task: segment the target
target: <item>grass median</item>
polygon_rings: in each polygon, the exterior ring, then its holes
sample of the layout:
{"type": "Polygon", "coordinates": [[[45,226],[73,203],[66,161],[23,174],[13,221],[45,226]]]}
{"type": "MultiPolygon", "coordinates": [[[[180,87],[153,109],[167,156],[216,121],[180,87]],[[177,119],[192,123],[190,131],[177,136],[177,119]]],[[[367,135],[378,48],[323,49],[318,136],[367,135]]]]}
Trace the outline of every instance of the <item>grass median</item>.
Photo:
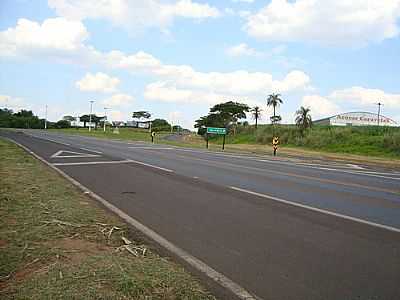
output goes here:
{"type": "Polygon", "coordinates": [[[146,246],[138,242],[123,222],[103,209],[79,191],[70,183],[10,142],[0,139],[0,299],[7,299],[216,299],[180,266],[165,258],[159,256],[146,246]]]}

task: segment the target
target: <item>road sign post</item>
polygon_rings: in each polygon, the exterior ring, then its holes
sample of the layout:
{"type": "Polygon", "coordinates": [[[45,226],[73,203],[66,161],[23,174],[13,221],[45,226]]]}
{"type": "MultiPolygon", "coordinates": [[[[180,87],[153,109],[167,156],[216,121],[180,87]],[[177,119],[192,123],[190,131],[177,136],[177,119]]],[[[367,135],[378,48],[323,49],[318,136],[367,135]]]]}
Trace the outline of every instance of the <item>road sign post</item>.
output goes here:
{"type": "Polygon", "coordinates": [[[226,128],[208,127],[207,126],[206,137],[206,146],[208,150],[209,138],[209,134],[212,134],[223,135],[223,141],[222,150],[224,150],[225,146],[225,140],[226,132],[226,128]]]}
{"type": "Polygon", "coordinates": [[[276,156],[277,151],[279,143],[279,137],[273,137],[272,143],[273,149],[273,155],[276,156]]]}

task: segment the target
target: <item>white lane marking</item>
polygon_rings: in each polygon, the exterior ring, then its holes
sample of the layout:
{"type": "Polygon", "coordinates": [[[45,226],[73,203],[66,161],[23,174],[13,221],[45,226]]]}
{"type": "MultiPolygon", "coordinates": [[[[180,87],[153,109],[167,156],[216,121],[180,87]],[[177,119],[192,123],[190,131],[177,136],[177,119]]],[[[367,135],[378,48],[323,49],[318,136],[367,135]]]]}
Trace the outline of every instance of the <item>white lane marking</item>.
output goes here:
{"type": "Polygon", "coordinates": [[[100,151],[89,149],[81,147],[79,148],[82,150],[83,150],[95,153],[100,154],[102,154],[102,152],[100,151]]]}
{"type": "Polygon", "coordinates": [[[280,164],[288,165],[294,167],[301,167],[339,172],[353,174],[357,175],[375,177],[389,179],[400,180],[400,178],[397,178],[377,175],[381,174],[397,176],[397,173],[382,173],[370,171],[362,171],[361,166],[359,171],[354,170],[353,172],[349,170],[337,169],[325,167],[327,165],[296,162],[294,160],[293,162],[277,160],[261,159],[253,156],[237,155],[223,154],[212,152],[200,151],[188,149],[184,149],[172,148],[180,151],[193,152],[207,154],[211,154],[215,156],[220,156],[230,158],[239,158],[247,160],[262,162],[280,164]]]}
{"type": "MultiPolygon", "coordinates": [[[[378,175],[376,175],[380,173],[376,173],[367,172],[357,171],[353,171],[341,170],[330,168],[324,168],[322,167],[317,169],[332,171],[338,172],[347,173],[354,175],[360,175],[374,177],[389,179],[394,180],[400,180],[400,178],[387,176],[378,175]]],[[[393,176],[397,176],[399,175],[393,174],[393,176]]],[[[392,175],[390,172],[389,175],[392,175]]]]}
{"type": "MultiPolygon", "coordinates": [[[[386,174],[377,172],[369,171],[355,171],[353,172],[341,169],[337,169],[317,166],[325,166],[321,164],[317,164],[303,163],[295,160],[291,162],[290,161],[274,160],[264,159],[260,159],[260,157],[242,155],[224,154],[216,152],[200,150],[190,149],[175,147],[171,147],[167,150],[174,150],[207,154],[211,154],[217,156],[236,158],[240,158],[242,159],[262,162],[288,165],[294,167],[302,167],[332,171],[346,173],[363,176],[377,177],[380,178],[396,180],[400,180],[400,178],[396,178],[392,177],[376,175],[374,174],[390,175],[397,176],[397,173],[388,173],[386,174]]],[[[98,138],[93,137],[77,136],[68,136],[74,138],[80,138],[84,140],[86,138],[104,141],[106,142],[126,144],[137,145],[141,144],[132,143],[121,141],[109,140],[105,140],[98,138]]],[[[71,144],[62,143],[57,141],[49,140],[51,141],[69,146],[71,144]]]]}
{"type": "Polygon", "coordinates": [[[356,169],[362,169],[360,170],[366,169],[364,167],[354,164],[347,164],[347,166],[351,166],[349,167],[356,169]]]}
{"type": "Polygon", "coordinates": [[[143,149],[147,150],[145,149],[156,150],[170,150],[174,148],[168,147],[159,147],[143,146],[136,146],[134,147],[127,147],[130,149],[143,149]]]}
{"type": "Polygon", "coordinates": [[[36,138],[45,140],[56,143],[68,146],[72,146],[70,144],[66,143],[51,139],[39,136],[31,135],[29,136],[34,137],[36,138]]]}
{"type": "Polygon", "coordinates": [[[100,157],[100,155],[90,154],[86,153],[82,153],[71,151],[64,150],[60,150],[58,151],[52,155],[51,154],[51,158],[78,158],[95,157],[100,157]],[[62,155],[63,153],[67,153],[67,155],[62,155]]]}
{"type": "MultiPolygon", "coordinates": [[[[318,181],[324,183],[354,187],[381,192],[384,192],[398,195],[399,191],[382,188],[377,187],[368,185],[369,186],[365,185],[343,181],[338,181],[330,179],[313,176],[302,175],[297,173],[285,172],[277,171],[270,169],[264,168],[250,167],[243,165],[239,165],[226,162],[209,160],[208,159],[196,158],[192,157],[191,160],[202,161],[206,165],[216,168],[218,168],[218,165],[222,166],[226,166],[237,169],[243,169],[252,170],[265,173],[276,174],[285,176],[305,179],[313,181],[318,181]]],[[[177,157],[188,159],[187,157],[183,156],[177,155],[177,157]]]]}
{"type": "Polygon", "coordinates": [[[261,300],[261,298],[249,292],[241,286],[202,261],[180,248],[140,222],[127,214],[100,196],[96,194],[80,183],[65,173],[60,169],[57,168],[35,153],[28,148],[19,143],[14,140],[7,138],[9,140],[13,142],[39,160],[47,165],[80,189],[89,196],[95,199],[101,203],[124,220],[160,245],[202,273],[221,286],[229,291],[242,300],[261,300]]]}
{"type": "Polygon", "coordinates": [[[123,160],[121,161],[106,161],[88,162],[80,162],[62,163],[54,163],[51,165],[58,166],[73,166],[85,165],[89,165],[108,164],[119,164],[128,163],[132,163],[132,161],[128,160],[123,160]]]}
{"type": "Polygon", "coordinates": [[[358,218],[333,212],[327,210],[321,209],[306,205],[293,202],[276,197],[265,194],[263,194],[248,190],[232,186],[230,188],[234,190],[249,194],[260,197],[279,202],[289,205],[298,207],[314,211],[325,214],[356,222],[384,229],[398,233],[400,233],[400,229],[394,227],[373,222],[358,218]]]}
{"type": "Polygon", "coordinates": [[[146,166],[153,168],[154,168],[165,171],[171,173],[175,171],[161,167],[146,163],[134,160],[129,160],[130,162],[146,166]]]}

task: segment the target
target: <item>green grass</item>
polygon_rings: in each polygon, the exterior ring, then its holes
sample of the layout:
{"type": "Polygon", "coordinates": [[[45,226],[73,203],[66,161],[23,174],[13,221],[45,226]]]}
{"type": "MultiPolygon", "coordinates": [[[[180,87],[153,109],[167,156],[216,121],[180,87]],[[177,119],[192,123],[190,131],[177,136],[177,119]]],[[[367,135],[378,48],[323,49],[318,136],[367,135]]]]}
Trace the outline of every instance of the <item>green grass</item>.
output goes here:
{"type": "MultiPolygon", "coordinates": [[[[229,134],[226,139],[227,150],[230,150],[229,145],[270,145],[271,143],[273,134],[278,135],[280,139],[280,146],[285,148],[312,150],[322,152],[344,154],[351,154],[371,157],[395,159],[400,159],[400,128],[354,127],[341,127],[315,126],[311,129],[305,131],[303,136],[295,125],[284,125],[276,126],[274,130],[271,125],[260,125],[257,130],[252,126],[239,126],[235,135],[229,134]]],[[[115,134],[110,131],[105,133],[100,130],[90,132],[86,129],[69,129],[57,130],[70,134],[76,134],[95,137],[139,141],[151,141],[149,133],[145,130],[126,128],[120,128],[120,134],[115,134]]],[[[163,136],[170,133],[158,133],[154,142],[159,143],[196,148],[205,148],[205,142],[203,138],[194,136],[182,141],[169,141],[163,140],[163,136]]],[[[219,150],[223,141],[221,136],[210,136],[210,149],[219,150]]]]}
{"type": "MultiPolygon", "coordinates": [[[[274,134],[280,137],[280,145],[285,147],[306,149],[333,153],[352,154],[379,157],[394,158],[400,159],[400,128],[354,127],[340,127],[316,126],[311,129],[305,131],[302,135],[296,126],[284,125],[276,126],[274,130],[271,125],[262,125],[256,130],[253,126],[239,127],[236,134],[227,136],[227,144],[253,144],[270,145],[274,134]]],[[[214,137],[213,142],[220,144],[222,143],[222,137],[214,137]]]]}
{"type": "Polygon", "coordinates": [[[129,230],[127,226],[116,217],[105,211],[92,200],[85,196],[67,181],[11,143],[0,139],[0,299],[215,299],[200,284],[180,267],[168,259],[159,256],[149,249],[144,255],[135,256],[122,248],[123,242],[121,237],[125,237],[142,249],[148,249],[147,245],[142,245],[129,230]]]}

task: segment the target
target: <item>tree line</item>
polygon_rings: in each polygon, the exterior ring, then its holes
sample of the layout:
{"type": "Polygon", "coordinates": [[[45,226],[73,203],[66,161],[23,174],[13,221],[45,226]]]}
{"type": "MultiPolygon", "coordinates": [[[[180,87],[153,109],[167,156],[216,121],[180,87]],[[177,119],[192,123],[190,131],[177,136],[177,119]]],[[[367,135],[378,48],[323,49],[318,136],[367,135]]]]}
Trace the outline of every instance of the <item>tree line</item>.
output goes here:
{"type": "MultiPolygon", "coordinates": [[[[248,118],[246,114],[250,112],[252,117],[255,121],[255,127],[257,130],[258,122],[262,116],[263,111],[258,105],[252,108],[245,104],[232,101],[228,101],[228,102],[217,104],[210,108],[209,113],[195,121],[195,127],[198,131],[198,134],[202,135],[206,133],[206,127],[220,127],[227,128],[230,132],[235,133],[237,125],[248,125],[247,121],[240,122],[239,120],[248,118]]],[[[302,106],[296,112],[296,123],[302,134],[303,131],[312,126],[312,119],[310,113],[310,109],[302,106]]],[[[266,107],[273,107],[273,114],[270,118],[272,125],[279,124],[282,120],[281,116],[276,114],[276,108],[283,104],[283,101],[280,94],[273,94],[269,95],[266,101],[266,107]]]]}

